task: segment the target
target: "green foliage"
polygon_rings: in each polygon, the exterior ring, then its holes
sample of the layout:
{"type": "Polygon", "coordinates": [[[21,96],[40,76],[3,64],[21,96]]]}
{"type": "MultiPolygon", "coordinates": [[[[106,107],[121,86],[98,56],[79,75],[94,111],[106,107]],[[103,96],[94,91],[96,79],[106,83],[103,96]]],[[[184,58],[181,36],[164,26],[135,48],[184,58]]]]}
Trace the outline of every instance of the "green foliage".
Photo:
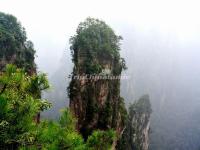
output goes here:
{"type": "MultiPolygon", "coordinates": [[[[76,33],[77,33],[75,36],[71,37],[70,42],[71,46],[70,48],[72,56],[72,59],[77,67],[79,59],[83,59],[84,61],[82,65],[83,66],[85,67],[85,73],[91,74],[92,73],[100,73],[102,68],[100,61],[103,59],[111,60],[116,57],[119,62],[120,60],[120,56],[119,52],[120,48],[120,41],[122,38],[121,36],[117,36],[111,28],[104,22],[100,20],[92,18],[87,18],[85,21],[80,23],[78,27],[76,33]]],[[[123,59],[121,68],[125,68],[125,62],[123,58],[122,61],[123,59]]]]}
{"type": "Polygon", "coordinates": [[[49,84],[47,79],[46,74],[40,74],[40,73],[36,75],[32,75],[32,81],[31,79],[30,84],[28,88],[27,88],[30,93],[35,93],[35,97],[37,98],[40,97],[40,94],[42,90],[45,90],[49,88],[49,84]]]}
{"type": "Polygon", "coordinates": [[[116,137],[115,132],[112,130],[104,131],[100,131],[101,130],[97,131],[93,131],[95,132],[90,136],[89,136],[86,144],[89,149],[92,150],[107,150],[111,149],[112,144],[116,137]]]}
{"type": "Polygon", "coordinates": [[[97,149],[106,150],[111,147],[114,139],[115,135],[114,131],[98,131],[94,132],[91,136],[89,136],[87,141],[85,142],[80,134],[76,131],[75,126],[76,120],[68,109],[63,110],[60,118],[58,122],[54,121],[44,120],[38,125],[34,120],[35,115],[39,112],[49,108],[51,105],[47,101],[37,98],[38,94],[38,91],[43,90],[49,87],[48,82],[46,79],[46,75],[42,74],[29,76],[23,70],[19,69],[12,65],[7,65],[5,72],[0,74],[0,148],[7,150],[13,149],[28,150],[84,150],[90,150],[97,149]]]}
{"type": "Polygon", "coordinates": [[[63,114],[61,117],[59,122],[49,121],[44,121],[39,124],[38,134],[37,135],[35,143],[32,144],[34,145],[38,145],[43,149],[48,149],[46,150],[53,149],[51,150],[62,149],[70,149],[72,150],[77,149],[83,146],[84,142],[81,136],[76,132],[74,128],[75,126],[72,116],[68,110],[64,111],[63,110],[63,114]]]}
{"type": "MultiPolygon", "coordinates": [[[[106,129],[108,128],[108,124],[111,124],[113,112],[113,106],[112,108],[111,103],[108,99],[108,101],[106,101],[104,108],[101,110],[98,124],[99,124],[100,128],[106,129]]],[[[113,117],[114,121],[115,120],[117,119],[113,117]]],[[[115,123],[113,127],[115,127],[116,124],[115,123]]]]}
{"type": "MultiPolygon", "coordinates": [[[[47,101],[39,99],[34,98],[36,93],[34,92],[29,92],[29,88],[32,88],[31,82],[35,79],[34,78],[25,74],[23,70],[18,69],[14,66],[10,65],[7,65],[6,70],[5,72],[1,74],[0,79],[0,109],[1,107],[0,116],[0,141],[5,145],[18,145],[19,143],[23,143],[24,139],[28,136],[26,135],[31,135],[32,130],[35,126],[33,120],[36,114],[45,108],[48,108],[50,105],[47,101]]],[[[40,82],[44,82],[41,79],[40,82]]]]}
{"type": "Polygon", "coordinates": [[[136,112],[137,113],[141,113],[139,114],[143,113],[147,113],[151,114],[152,112],[151,105],[149,97],[149,95],[143,95],[139,100],[134,103],[135,104],[130,105],[129,110],[129,114],[132,115],[136,112]]]}
{"type": "Polygon", "coordinates": [[[70,39],[72,54],[74,54],[80,50],[86,50],[84,51],[91,55],[104,52],[110,55],[117,55],[119,50],[120,50],[119,45],[120,45],[119,42],[122,38],[120,36],[116,36],[113,30],[104,22],[97,19],[89,18],[88,17],[85,21],[80,23],[77,29],[77,35],[76,35],[70,39]]]}
{"type": "Polygon", "coordinates": [[[119,111],[121,115],[121,118],[123,126],[125,126],[128,114],[127,115],[127,111],[125,105],[124,98],[120,97],[120,99],[119,104],[120,102],[119,107],[119,111]]]}
{"type": "Polygon", "coordinates": [[[69,110],[66,110],[61,117],[59,122],[58,123],[51,121],[45,121],[40,124],[39,134],[38,135],[37,140],[37,144],[33,144],[36,145],[40,145],[42,149],[46,149],[51,150],[49,149],[56,150],[63,149],[76,150],[93,150],[97,149],[102,150],[108,150],[111,146],[113,142],[115,139],[115,133],[113,130],[103,131],[96,131],[90,136],[89,136],[87,141],[85,143],[81,135],[78,134],[75,130],[74,118],[72,116],[69,110]]]}
{"type": "Polygon", "coordinates": [[[92,61],[87,61],[85,64],[85,69],[86,67],[85,73],[88,74],[97,74],[101,72],[102,70],[102,66],[100,64],[96,63],[92,63],[92,61]]]}
{"type": "Polygon", "coordinates": [[[25,69],[25,70],[30,72],[31,70],[35,69],[34,57],[35,53],[34,47],[32,42],[31,41],[27,41],[25,29],[24,29],[14,16],[6,14],[0,12],[0,59],[2,61],[0,65],[0,70],[2,70],[4,68],[6,63],[13,63],[17,65],[17,66],[25,69]]]}

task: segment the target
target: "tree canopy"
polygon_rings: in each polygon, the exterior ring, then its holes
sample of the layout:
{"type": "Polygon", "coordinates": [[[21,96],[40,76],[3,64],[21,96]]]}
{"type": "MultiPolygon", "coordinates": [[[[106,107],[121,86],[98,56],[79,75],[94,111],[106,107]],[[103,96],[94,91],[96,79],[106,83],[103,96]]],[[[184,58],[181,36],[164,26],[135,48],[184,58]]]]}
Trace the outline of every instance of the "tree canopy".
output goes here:
{"type": "Polygon", "coordinates": [[[31,76],[24,72],[24,70],[20,69],[12,65],[7,65],[6,70],[0,74],[0,148],[7,150],[18,150],[16,149],[25,150],[66,150],[91,150],[98,149],[105,150],[110,149],[113,142],[115,138],[115,133],[113,130],[105,131],[96,131],[90,136],[86,142],[85,142],[80,134],[76,131],[75,126],[76,120],[68,109],[64,109],[60,118],[59,121],[43,120],[38,124],[34,120],[35,115],[39,112],[50,108],[51,104],[47,101],[42,99],[38,99],[37,95],[39,91],[47,89],[49,85],[45,74],[31,75],[31,76]]]}
{"type": "Polygon", "coordinates": [[[118,55],[118,51],[120,50],[120,43],[119,43],[122,38],[121,36],[117,36],[111,28],[104,22],[100,20],[92,18],[87,18],[85,21],[80,23],[78,27],[76,32],[77,34],[70,39],[72,54],[76,55],[78,52],[87,53],[90,55],[101,55],[102,53],[107,55],[114,56],[118,55]]]}
{"type": "Polygon", "coordinates": [[[11,15],[0,12],[0,71],[4,68],[6,64],[11,63],[16,64],[18,67],[25,68],[25,70],[30,72],[33,68],[35,68],[34,58],[35,52],[34,47],[32,42],[27,40],[25,28],[23,28],[17,18],[11,15]]]}
{"type": "Polygon", "coordinates": [[[72,60],[75,64],[77,68],[77,66],[78,60],[82,58],[85,60],[82,65],[86,67],[86,73],[97,73],[101,72],[102,67],[100,63],[97,62],[103,59],[110,60],[116,59],[115,60],[120,62],[122,68],[126,68],[124,60],[120,58],[120,40],[122,40],[122,37],[115,34],[111,27],[108,26],[105,22],[98,19],[90,18],[90,17],[85,20],[85,21],[80,23],[77,28],[76,33],[73,37],[70,38],[70,42],[71,46],[70,48],[72,56],[72,60]]]}

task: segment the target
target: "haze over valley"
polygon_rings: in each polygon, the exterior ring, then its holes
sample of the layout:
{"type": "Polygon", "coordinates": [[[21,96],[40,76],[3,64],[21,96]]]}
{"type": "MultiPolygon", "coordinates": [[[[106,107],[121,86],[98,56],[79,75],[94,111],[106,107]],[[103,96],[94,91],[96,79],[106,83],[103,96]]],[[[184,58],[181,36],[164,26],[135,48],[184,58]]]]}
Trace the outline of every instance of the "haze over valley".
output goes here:
{"type": "Polygon", "coordinates": [[[155,0],[149,1],[145,0],[137,1],[122,0],[116,1],[112,0],[94,1],[90,0],[82,1],[75,0],[73,1],[37,0],[31,1],[21,0],[17,1],[11,0],[2,0],[0,3],[0,11],[16,16],[21,23],[26,29],[28,38],[34,43],[37,57],[36,56],[37,71],[47,73],[52,88],[41,95],[54,105],[50,110],[46,111],[41,114],[42,118],[47,118],[57,120],[60,115],[60,110],[69,106],[69,98],[67,92],[67,88],[71,80],[70,76],[73,70],[74,65],[72,59],[69,40],[71,36],[76,35],[76,29],[80,22],[84,21],[88,17],[103,19],[117,34],[123,37],[120,45],[121,49],[120,54],[125,60],[128,69],[122,72],[122,75],[127,75],[129,79],[121,80],[120,95],[124,98],[126,107],[137,100],[143,95],[148,94],[150,98],[152,109],[152,113],[150,121],[150,150],[198,150],[200,147],[200,61],[200,37],[199,2],[194,0],[182,0],[184,1],[174,0],[163,1],[155,0]]]}

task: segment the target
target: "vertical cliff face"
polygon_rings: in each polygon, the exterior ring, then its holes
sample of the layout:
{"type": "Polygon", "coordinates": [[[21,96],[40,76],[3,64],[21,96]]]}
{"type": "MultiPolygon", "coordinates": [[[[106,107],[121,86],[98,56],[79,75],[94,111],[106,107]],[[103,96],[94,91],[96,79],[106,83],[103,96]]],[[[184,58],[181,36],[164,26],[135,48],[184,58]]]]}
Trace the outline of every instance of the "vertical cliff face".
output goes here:
{"type": "Polygon", "coordinates": [[[130,150],[148,150],[149,144],[149,140],[150,120],[150,115],[152,111],[150,102],[149,97],[148,95],[144,95],[136,102],[129,107],[129,112],[125,130],[124,131],[120,140],[118,143],[117,148],[119,150],[125,150],[123,149],[130,150]]]}
{"type": "Polygon", "coordinates": [[[80,24],[77,30],[77,34],[71,39],[72,47],[71,46],[73,60],[74,64],[74,69],[72,75],[72,80],[69,87],[70,107],[72,111],[78,120],[77,125],[78,130],[80,131],[85,138],[95,129],[103,129],[101,130],[112,128],[116,130],[118,134],[123,130],[126,111],[124,105],[123,98],[120,97],[120,77],[122,69],[125,67],[123,59],[120,58],[119,51],[119,43],[120,37],[116,36],[110,27],[103,22],[95,19],[88,18],[86,21],[80,24]]]}
{"type": "Polygon", "coordinates": [[[6,64],[15,64],[17,67],[24,68],[27,73],[31,74],[36,73],[36,66],[34,62],[34,57],[35,51],[33,47],[33,43],[31,41],[27,41],[25,29],[24,29],[14,16],[6,14],[0,12],[0,71],[1,71],[5,68],[6,64]]]}

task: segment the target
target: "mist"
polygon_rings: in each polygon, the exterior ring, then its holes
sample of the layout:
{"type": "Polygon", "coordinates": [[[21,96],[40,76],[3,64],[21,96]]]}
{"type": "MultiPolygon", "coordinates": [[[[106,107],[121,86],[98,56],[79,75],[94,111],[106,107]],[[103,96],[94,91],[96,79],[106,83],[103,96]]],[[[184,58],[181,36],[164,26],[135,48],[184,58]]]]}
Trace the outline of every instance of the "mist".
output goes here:
{"type": "Polygon", "coordinates": [[[151,128],[152,132],[150,135],[150,149],[154,150],[159,149],[165,150],[172,149],[199,149],[199,126],[200,120],[198,116],[200,112],[199,109],[200,102],[199,101],[200,91],[199,84],[200,80],[199,73],[199,65],[200,61],[198,60],[200,44],[196,41],[185,41],[184,43],[177,38],[176,35],[170,34],[164,36],[156,31],[152,31],[143,33],[132,30],[133,32],[127,31],[125,34],[128,39],[132,39],[125,41],[123,47],[127,53],[123,56],[126,58],[128,69],[126,74],[130,75],[131,79],[127,81],[122,82],[122,93],[128,102],[131,102],[135,99],[146,93],[150,95],[153,108],[153,114],[151,118],[151,128]]]}
{"type": "MultiPolygon", "coordinates": [[[[148,93],[150,96],[153,109],[151,120],[150,149],[155,150],[182,149],[180,150],[196,149],[200,147],[199,141],[200,137],[200,129],[199,127],[200,121],[199,117],[200,113],[200,90],[199,86],[200,82],[200,62],[199,57],[200,53],[199,51],[200,45],[197,40],[189,41],[182,41],[176,36],[178,35],[172,33],[165,35],[153,30],[142,32],[135,27],[131,26],[124,26],[120,32],[123,37],[121,54],[125,58],[128,69],[123,74],[127,75],[130,78],[121,81],[121,88],[122,96],[125,98],[126,104],[132,103],[141,96],[148,93]]],[[[60,109],[68,106],[67,88],[69,81],[68,77],[72,70],[72,66],[70,56],[69,49],[66,49],[60,62],[50,79],[53,89],[49,92],[43,95],[55,105],[50,111],[44,113],[44,116],[51,118],[58,118],[60,109]]]]}
{"type": "Polygon", "coordinates": [[[67,94],[67,89],[69,81],[68,77],[72,71],[73,66],[71,60],[69,46],[69,38],[75,34],[76,28],[80,22],[89,16],[102,19],[115,30],[115,32],[123,37],[121,44],[121,55],[125,58],[128,69],[123,74],[128,75],[130,79],[121,81],[121,93],[125,100],[127,106],[132,103],[144,94],[149,94],[151,100],[153,112],[151,119],[150,150],[197,150],[200,146],[200,117],[199,119],[200,111],[200,48],[200,27],[198,2],[194,1],[159,1],[155,0],[151,1],[100,1],[76,1],[72,2],[68,1],[42,1],[37,0],[33,1],[29,1],[21,0],[16,2],[12,0],[2,0],[0,3],[0,10],[14,15],[19,19],[26,29],[29,38],[34,43],[37,55],[36,60],[38,71],[47,73],[52,87],[49,91],[43,93],[43,97],[53,103],[53,109],[42,114],[43,117],[57,119],[59,115],[59,110],[68,106],[69,101],[67,94]]]}

